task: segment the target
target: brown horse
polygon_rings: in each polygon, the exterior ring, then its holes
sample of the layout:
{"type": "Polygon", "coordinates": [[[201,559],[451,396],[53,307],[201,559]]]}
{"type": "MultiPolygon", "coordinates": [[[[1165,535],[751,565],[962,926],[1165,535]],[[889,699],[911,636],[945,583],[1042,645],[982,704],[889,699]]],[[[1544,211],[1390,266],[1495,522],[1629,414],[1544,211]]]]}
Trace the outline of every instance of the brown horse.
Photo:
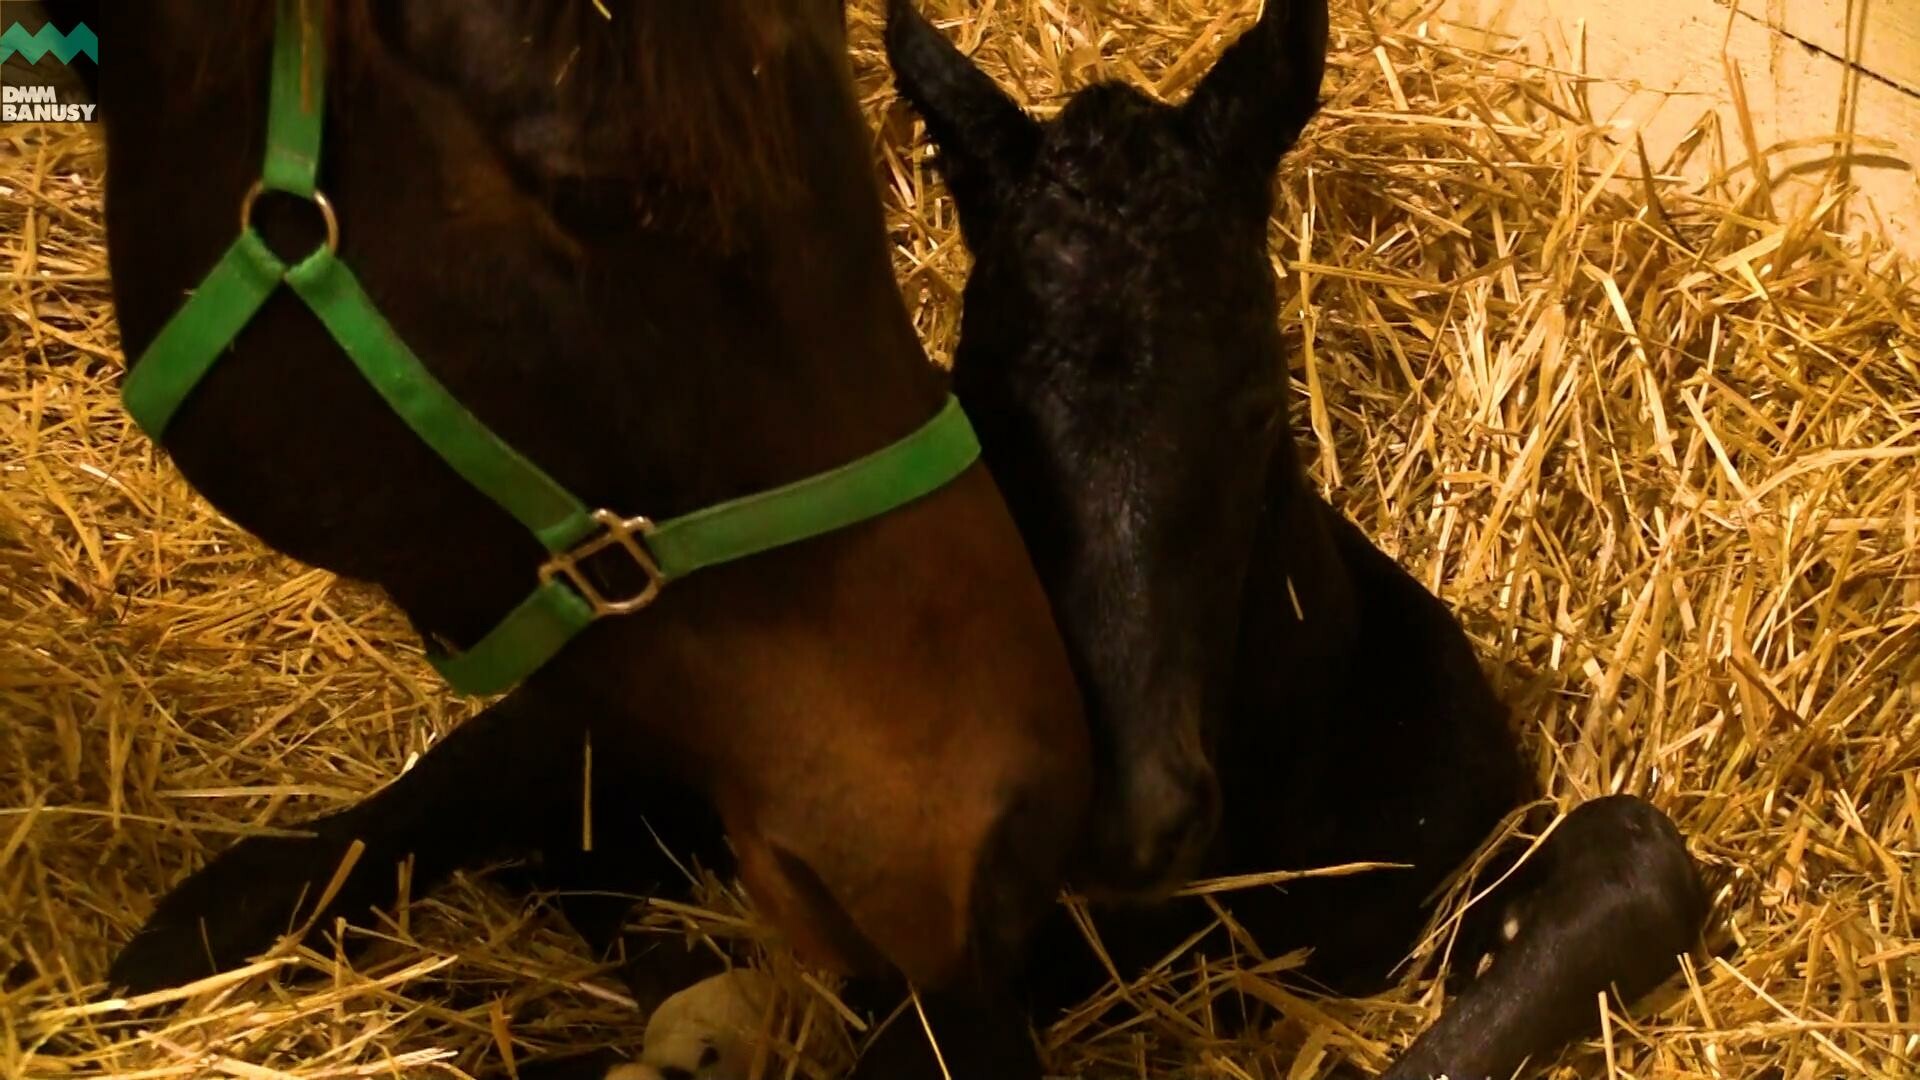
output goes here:
{"type": "MultiPolygon", "coordinates": [[[[856,109],[839,0],[736,0],[546,4],[527,0],[305,0],[322,5],[329,65],[321,177],[341,227],[339,254],[407,344],[470,412],[589,504],[664,518],[833,468],[913,432],[938,410],[947,387],[922,354],[891,275],[866,130],[856,109]]],[[[719,853],[722,829],[764,910],[812,957],[845,969],[892,968],[924,984],[947,984],[1016,943],[1052,894],[1088,795],[1087,746],[1076,689],[1041,590],[993,481],[979,465],[927,498],[859,525],[677,581],[644,613],[599,621],[517,690],[443,742],[409,777],[347,812],[311,823],[312,838],[246,840],[172,892],[112,970],[118,987],[172,984],[242,959],[272,941],[358,838],[370,846],[333,908],[351,916],[392,896],[394,861],[416,854],[415,883],[494,854],[579,851],[583,745],[591,738],[598,852],[641,888],[664,873],[641,819],[676,847],[719,853]],[[518,777],[573,778],[525,789],[518,777]]],[[[429,640],[465,649],[528,592],[544,552],[504,513],[460,478],[387,409],[309,311],[282,288],[172,420],[164,447],[195,487],[233,519],[292,557],[382,586],[429,640]]],[[[128,354],[137,357],[237,235],[236,214],[259,169],[265,129],[271,4],[156,2],[53,5],[56,24],[88,20],[107,51],[97,85],[108,145],[108,241],[118,317],[128,354]]],[[[312,250],[320,235],[312,206],[269,196],[255,222],[284,259],[312,250]]]]}

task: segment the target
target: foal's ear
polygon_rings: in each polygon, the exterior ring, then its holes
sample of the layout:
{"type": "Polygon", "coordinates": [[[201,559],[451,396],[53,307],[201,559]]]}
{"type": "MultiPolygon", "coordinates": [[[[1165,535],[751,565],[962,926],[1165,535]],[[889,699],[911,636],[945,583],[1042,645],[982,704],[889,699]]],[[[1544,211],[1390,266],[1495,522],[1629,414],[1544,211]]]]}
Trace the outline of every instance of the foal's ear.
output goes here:
{"type": "Polygon", "coordinates": [[[1328,0],[1267,0],[1258,22],[1229,47],[1183,106],[1203,139],[1224,160],[1265,180],[1272,176],[1286,150],[1290,148],[1317,109],[1328,44],[1328,0]]]}
{"type": "Polygon", "coordinates": [[[921,115],[940,156],[940,166],[958,207],[963,234],[970,247],[984,237],[992,216],[1033,161],[1040,137],[1040,127],[984,73],[916,10],[912,0],[889,0],[885,39],[887,52],[900,92],[921,115]]]}

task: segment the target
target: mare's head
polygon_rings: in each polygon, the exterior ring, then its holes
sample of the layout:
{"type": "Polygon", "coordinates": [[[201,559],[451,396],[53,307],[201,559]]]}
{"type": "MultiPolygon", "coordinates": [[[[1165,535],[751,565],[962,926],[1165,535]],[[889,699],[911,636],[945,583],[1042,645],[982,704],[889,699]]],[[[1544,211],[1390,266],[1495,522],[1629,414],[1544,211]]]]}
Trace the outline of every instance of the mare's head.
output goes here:
{"type": "Polygon", "coordinates": [[[1317,107],[1327,39],[1326,0],[1269,0],[1260,22],[1232,45],[1183,105],[1169,107],[1126,85],[1107,83],[1083,89],[1048,123],[1035,122],[904,0],[890,6],[887,46],[901,91],[925,119],[974,258],[955,366],[956,383],[1045,582],[1085,694],[1096,747],[1096,794],[1090,818],[1088,884],[1119,892],[1153,891],[1191,872],[1217,825],[1219,794],[1207,751],[1226,666],[1233,655],[1242,586],[1269,457],[1284,430],[1285,373],[1267,228],[1276,166],[1317,107]]]}
{"type": "MultiPolygon", "coordinates": [[[[662,519],[825,471],[897,440],[932,418],[947,388],[922,355],[890,270],[867,130],[856,108],[839,0],[605,1],[463,0],[304,0],[324,9],[330,51],[321,185],[338,209],[342,257],[407,344],[471,412],[589,505],[662,519]]],[[[1069,667],[1031,564],[988,472],[978,466],[936,493],[878,520],[674,581],[645,612],[598,622],[520,690],[592,721],[597,770],[620,769],[639,793],[679,784],[712,801],[764,908],[815,956],[850,968],[890,963],[925,984],[957,976],[977,945],[1003,945],[1052,897],[1088,791],[1086,735],[1069,667]]],[[[196,487],[232,518],[288,554],[385,587],[427,636],[467,648],[529,592],[544,554],[525,530],[452,472],[385,408],[307,309],[283,291],[269,302],[173,420],[165,446],[196,487]]],[[[227,245],[262,152],[272,4],[97,4],[91,17],[115,58],[101,73],[109,156],[108,241],[127,353],[136,357],[227,245]]],[[[313,208],[270,195],[257,218],[270,244],[295,257],[317,240],[313,208]]]]}

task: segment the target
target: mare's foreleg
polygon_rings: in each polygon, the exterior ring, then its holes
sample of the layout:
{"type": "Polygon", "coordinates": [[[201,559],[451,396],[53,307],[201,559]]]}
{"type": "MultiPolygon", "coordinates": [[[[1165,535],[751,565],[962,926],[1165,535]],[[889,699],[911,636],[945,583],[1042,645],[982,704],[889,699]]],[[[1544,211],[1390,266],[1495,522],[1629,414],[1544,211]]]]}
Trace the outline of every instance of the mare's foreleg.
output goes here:
{"type": "MultiPolygon", "coordinates": [[[[891,1021],[872,1037],[854,1068],[852,1080],[1041,1080],[1042,1068],[1030,1030],[1031,1021],[1012,990],[987,991],[978,987],[940,993],[922,994],[918,1008],[908,999],[892,1012],[891,1021]]],[[[874,995],[874,1003],[890,1000],[883,994],[874,995]]]]}
{"type": "Polygon", "coordinates": [[[553,705],[523,689],[458,727],[389,785],[350,808],[307,823],[305,837],[251,837],[228,849],[169,892],[115,960],[108,975],[112,987],[134,993],[183,983],[236,966],[270,946],[283,934],[303,924],[324,925],[335,915],[355,917],[393,902],[399,889],[399,863],[412,858],[411,888],[423,893],[459,869],[529,852],[578,850],[582,831],[583,754],[588,728],[580,710],[553,705]],[[365,847],[323,912],[313,909],[356,841],[365,847]]]}
{"type": "Polygon", "coordinates": [[[1706,891],[1674,825],[1658,810],[1634,796],[1615,796],[1587,802],[1570,813],[1536,854],[1502,907],[1501,945],[1488,971],[1469,984],[1381,1080],[1507,1080],[1528,1063],[1539,1063],[1570,1042],[1598,1031],[1598,995],[1609,992],[1630,1004],[1678,970],[1678,956],[1694,947],[1707,913],[1706,891]]]}

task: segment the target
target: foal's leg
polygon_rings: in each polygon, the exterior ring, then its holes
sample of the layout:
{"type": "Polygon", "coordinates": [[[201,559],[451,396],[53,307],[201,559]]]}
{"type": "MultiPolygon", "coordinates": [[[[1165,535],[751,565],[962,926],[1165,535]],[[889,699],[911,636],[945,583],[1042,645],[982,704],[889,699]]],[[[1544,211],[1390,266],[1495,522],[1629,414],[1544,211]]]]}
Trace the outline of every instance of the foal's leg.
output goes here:
{"type": "MultiPolygon", "coordinates": [[[[307,824],[312,837],[250,837],[226,851],[172,890],[115,960],[108,975],[111,986],[132,993],[181,984],[237,965],[271,945],[281,935],[308,920],[319,926],[335,915],[354,916],[392,902],[398,889],[398,863],[413,858],[412,887],[423,893],[457,870],[502,857],[540,851],[560,852],[580,847],[586,710],[568,709],[522,689],[460,726],[393,782],[353,807],[307,824]],[[312,919],[315,904],[356,840],[366,848],[320,918],[312,919]]],[[[618,928],[599,917],[601,943],[618,928]]],[[[643,876],[659,868],[651,863],[627,868],[643,876]]],[[[618,775],[618,768],[610,763],[599,775],[618,775]]]]}
{"type": "MultiPolygon", "coordinates": [[[[1412,864],[1413,870],[1302,883],[1285,893],[1250,896],[1242,922],[1278,933],[1301,932],[1324,982],[1351,987],[1383,975],[1413,938],[1425,914],[1421,899],[1512,809],[1528,801],[1531,788],[1501,705],[1485,681],[1470,643],[1448,610],[1348,522],[1322,504],[1318,523],[1329,531],[1357,618],[1343,677],[1331,695],[1305,697],[1312,669],[1287,670],[1272,687],[1259,682],[1266,668],[1243,666],[1245,692],[1294,722],[1238,735],[1272,743],[1230,755],[1255,767],[1251,776],[1225,773],[1230,802],[1245,794],[1253,804],[1228,818],[1285,824],[1271,843],[1285,866],[1372,859],[1412,864]],[[1258,762],[1289,761],[1285,782],[1262,781],[1258,762]]],[[[1679,833],[1661,813],[1638,798],[1614,797],[1580,806],[1488,904],[1471,911],[1463,938],[1496,954],[1492,968],[1463,992],[1387,1076],[1392,1080],[1506,1080],[1527,1060],[1547,1054],[1597,1027],[1596,996],[1611,989],[1631,1001],[1671,975],[1705,919],[1704,891],[1679,833]]],[[[1250,609],[1248,626],[1277,642],[1274,655],[1297,656],[1312,645],[1341,596],[1315,596],[1315,584],[1333,575],[1302,573],[1304,622],[1297,629],[1277,603],[1250,609]]]]}
{"type": "Polygon", "coordinates": [[[1506,1080],[1528,1063],[1549,1056],[1566,1044],[1598,1030],[1597,997],[1608,991],[1629,1004],[1677,971],[1677,956],[1692,949],[1706,917],[1706,893],[1677,829],[1660,811],[1634,796],[1615,796],[1587,802],[1570,813],[1536,854],[1501,907],[1503,944],[1486,973],[1470,983],[1381,1080],[1506,1080]]]}

